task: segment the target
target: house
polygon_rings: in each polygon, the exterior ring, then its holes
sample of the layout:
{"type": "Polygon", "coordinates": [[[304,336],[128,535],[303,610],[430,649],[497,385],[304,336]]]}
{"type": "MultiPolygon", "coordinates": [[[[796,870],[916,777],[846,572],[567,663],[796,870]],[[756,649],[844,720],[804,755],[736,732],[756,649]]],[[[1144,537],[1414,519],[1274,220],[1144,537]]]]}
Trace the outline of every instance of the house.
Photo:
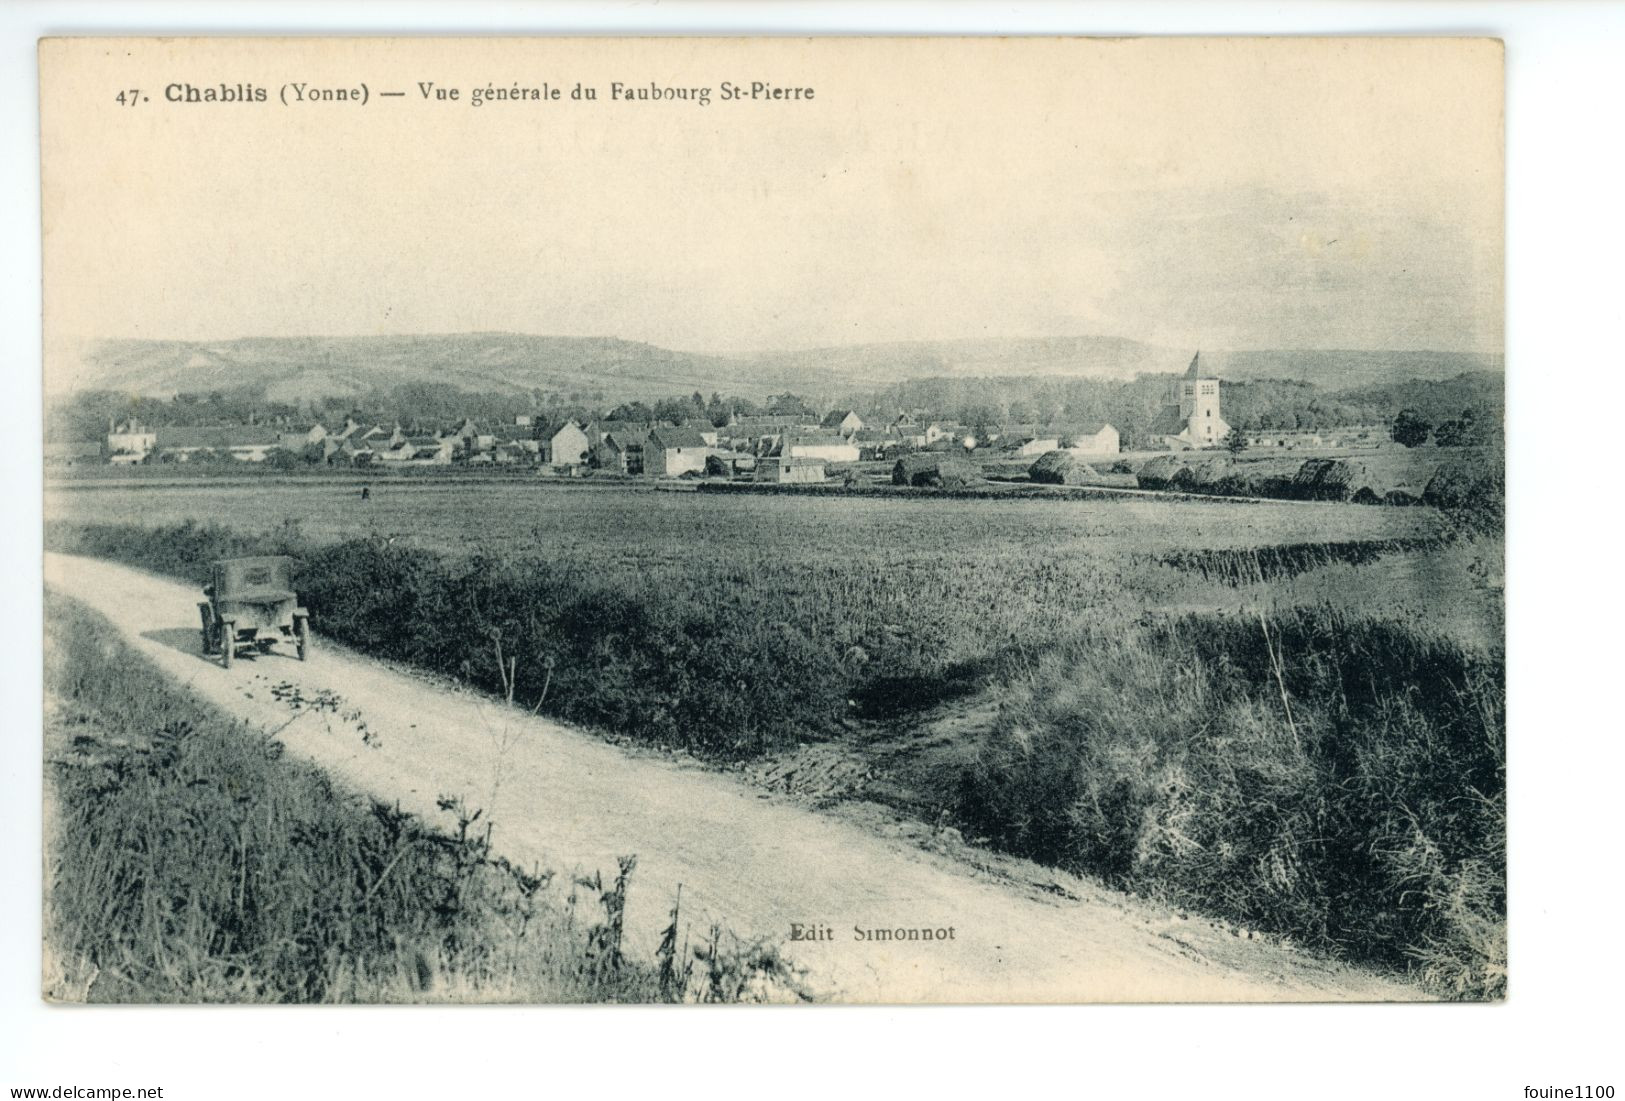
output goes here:
{"type": "Polygon", "coordinates": [[[103,444],[97,441],[67,441],[65,442],[47,442],[44,447],[44,463],[47,468],[54,468],[103,464],[103,444]]]}
{"type": "Polygon", "coordinates": [[[349,437],[354,442],[359,446],[364,445],[374,449],[392,447],[404,441],[406,437],[398,423],[387,427],[380,425],[367,426],[359,429],[349,437]]]}
{"type": "Polygon", "coordinates": [[[1212,374],[1204,375],[1200,363],[1198,351],[1183,376],[1173,381],[1169,401],[1152,423],[1150,434],[1172,450],[1221,447],[1231,428],[1220,413],[1220,380],[1212,374]]]}
{"type": "Polygon", "coordinates": [[[1073,426],[1067,434],[1070,451],[1080,455],[1102,456],[1119,454],[1120,449],[1120,435],[1117,429],[1108,423],[1102,422],[1090,422],[1073,426]]]}
{"type": "Polygon", "coordinates": [[[409,460],[415,464],[434,465],[450,465],[457,451],[460,437],[452,435],[426,435],[408,437],[404,445],[414,451],[409,460]]]}
{"type": "Polygon", "coordinates": [[[819,426],[826,431],[830,431],[848,438],[865,427],[864,422],[854,410],[835,410],[827,414],[819,426]]]}
{"type": "Polygon", "coordinates": [[[326,461],[330,464],[343,463],[359,466],[370,464],[376,458],[373,450],[366,442],[358,442],[350,438],[339,439],[335,444],[333,437],[329,437],[323,445],[331,445],[333,449],[326,456],[326,461]]]}
{"type": "Polygon", "coordinates": [[[709,446],[718,446],[720,435],[719,429],[708,420],[698,419],[692,419],[684,422],[682,427],[691,428],[700,434],[709,446]]]}
{"type": "Polygon", "coordinates": [[[814,458],[836,463],[857,462],[861,458],[859,445],[844,437],[832,434],[798,433],[785,435],[780,445],[772,450],[769,454],[791,458],[814,458]]]}
{"type": "Polygon", "coordinates": [[[322,443],[328,436],[328,430],[318,422],[285,429],[280,433],[279,445],[283,450],[302,455],[308,447],[322,443]]]}
{"type": "Polygon", "coordinates": [[[156,435],[155,452],[162,461],[187,462],[207,457],[225,456],[238,461],[263,462],[271,451],[281,449],[281,435],[276,430],[257,426],[230,426],[226,427],[183,427],[159,429],[156,435]]]}
{"type": "Polygon", "coordinates": [[[719,440],[726,440],[737,448],[749,450],[756,454],[764,454],[776,446],[786,432],[814,430],[816,426],[809,418],[802,416],[752,416],[733,416],[729,425],[719,433],[719,440]]]}
{"type": "Polygon", "coordinates": [[[854,432],[849,438],[850,442],[858,447],[860,461],[885,459],[889,453],[900,448],[900,442],[897,436],[888,430],[872,429],[865,428],[854,432]]]}
{"type": "Polygon", "coordinates": [[[591,450],[591,441],[583,427],[573,420],[568,421],[551,436],[542,457],[544,462],[554,466],[573,466],[585,463],[591,450]]]}
{"type": "Polygon", "coordinates": [[[132,421],[119,424],[110,423],[105,447],[109,462],[115,465],[132,465],[144,462],[156,447],[156,432],[150,428],[145,428],[132,421]]]}
{"type": "Polygon", "coordinates": [[[495,446],[496,438],[494,434],[483,429],[470,419],[466,418],[453,429],[451,434],[457,442],[455,447],[467,457],[487,452],[495,446]]]}
{"type": "Polygon", "coordinates": [[[591,464],[595,469],[606,470],[625,475],[641,472],[642,463],[641,446],[638,451],[638,471],[631,470],[632,462],[627,448],[614,434],[608,434],[601,437],[599,441],[592,449],[589,457],[591,464]]]}
{"type": "Polygon", "coordinates": [[[754,480],[758,482],[768,482],[784,484],[806,484],[821,483],[826,480],[826,468],[824,460],[815,458],[788,457],[770,457],[761,460],[756,466],[754,480]]]}
{"type": "Polygon", "coordinates": [[[384,440],[373,448],[371,462],[387,465],[403,464],[410,461],[415,457],[417,449],[404,438],[397,440],[384,440]]]}
{"type": "Polygon", "coordinates": [[[590,460],[595,467],[630,475],[644,473],[644,449],[649,430],[648,426],[639,422],[606,420],[595,423],[586,430],[591,443],[590,460]]]}
{"type": "Polygon", "coordinates": [[[711,453],[711,448],[700,433],[692,428],[661,425],[650,431],[644,446],[644,472],[655,476],[676,477],[688,472],[704,473],[706,457],[711,453]]]}
{"type": "Polygon", "coordinates": [[[525,465],[534,461],[537,451],[535,441],[504,439],[498,438],[489,452],[490,461],[497,465],[525,465]]]}
{"type": "Polygon", "coordinates": [[[911,447],[924,447],[927,442],[927,430],[912,413],[902,412],[890,427],[901,444],[911,447]]]}

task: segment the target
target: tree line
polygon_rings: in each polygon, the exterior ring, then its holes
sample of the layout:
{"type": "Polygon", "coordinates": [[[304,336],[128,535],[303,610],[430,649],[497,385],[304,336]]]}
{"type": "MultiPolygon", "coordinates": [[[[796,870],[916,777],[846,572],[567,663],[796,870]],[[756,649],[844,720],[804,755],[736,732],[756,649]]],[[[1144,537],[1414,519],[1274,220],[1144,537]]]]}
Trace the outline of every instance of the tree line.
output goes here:
{"type": "MultiPolygon", "coordinates": [[[[872,425],[890,424],[902,410],[983,430],[1012,425],[1062,428],[1095,421],[1114,424],[1128,448],[1153,443],[1153,426],[1170,398],[1170,375],[1143,375],[1131,380],[1012,377],[915,379],[869,390],[811,398],[791,392],[755,399],[743,395],[701,392],[610,404],[595,394],[524,391],[468,391],[447,384],[413,383],[377,388],[358,396],[320,398],[299,404],[271,401],[253,388],[148,398],[106,390],[80,390],[48,410],[51,439],[99,440],[112,422],[132,421],[151,428],[241,424],[296,425],[317,421],[332,426],[351,418],[361,423],[400,424],[406,431],[432,432],[467,417],[496,429],[527,416],[538,433],[569,421],[615,420],[678,424],[699,420],[720,426],[734,415],[818,416],[831,409],[852,409],[872,425]]],[[[1445,440],[1477,432],[1483,424],[1499,423],[1502,402],[1499,376],[1465,375],[1444,381],[1407,380],[1384,386],[1332,392],[1305,381],[1274,379],[1222,382],[1221,399],[1224,418],[1241,431],[1312,430],[1351,424],[1391,424],[1407,410],[1445,440]],[[1472,424],[1459,428],[1464,409],[1473,411],[1472,424]]]]}

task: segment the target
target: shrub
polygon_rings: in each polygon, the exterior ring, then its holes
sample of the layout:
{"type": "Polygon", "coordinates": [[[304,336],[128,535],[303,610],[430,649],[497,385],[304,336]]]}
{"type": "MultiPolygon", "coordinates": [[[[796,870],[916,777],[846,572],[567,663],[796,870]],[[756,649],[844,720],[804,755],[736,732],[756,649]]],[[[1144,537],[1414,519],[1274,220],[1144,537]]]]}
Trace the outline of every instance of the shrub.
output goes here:
{"type": "Polygon", "coordinates": [[[996,736],[962,778],[958,812],[966,827],[1013,851],[1299,939],[1318,949],[1391,967],[1417,966],[1437,985],[1459,996],[1494,997],[1503,994],[1505,936],[1504,667],[1500,653],[1480,654],[1401,623],[1312,609],[1275,621],[1238,615],[1195,616],[1067,646],[1003,688],[996,736]]]}

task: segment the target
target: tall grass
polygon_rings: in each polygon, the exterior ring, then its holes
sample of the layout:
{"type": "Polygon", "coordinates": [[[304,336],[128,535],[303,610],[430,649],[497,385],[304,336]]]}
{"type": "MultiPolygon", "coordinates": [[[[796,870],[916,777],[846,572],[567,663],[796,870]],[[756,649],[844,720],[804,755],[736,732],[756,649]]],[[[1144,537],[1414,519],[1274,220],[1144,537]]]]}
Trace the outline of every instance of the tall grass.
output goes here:
{"type": "Polygon", "coordinates": [[[53,828],[48,836],[46,995],[54,999],[125,1002],[674,1001],[801,995],[794,976],[772,951],[732,943],[696,953],[679,938],[679,913],[654,959],[635,959],[623,947],[622,915],[635,861],[625,858],[615,879],[568,880],[547,871],[521,869],[492,854],[488,826],[477,809],[443,798],[444,822],[430,823],[339,789],[317,769],[283,758],[279,742],[234,723],[177,687],[120,641],[106,622],[61,597],[48,600],[47,691],[54,704],[47,732],[53,828]]]}
{"type": "Polygon", "coordinates": [[[965,826],[1004,848],[1289,937],[1312,948],[1367,962],[1416,970],[1447,994],[1497,998],[1505,985],[1504,665],[1500,652],[1482,654],[1418,626],[1311,607],[1287,614],[1205,615],[1140,625],[1110,637],[1075,640],[996,690],[999,717],[978,763],[963,772],[957,812],[965,826]]]}
{"type": "Polygon", "coordinates": [[[300,559],[296,583],[318,631],[372,653],[456,677],[508,696],[507,662],[513,662],[512,698],[541,705],[548,714],[631,737],[724,757],[746,757],[833,731],[845,718],[925,707],[973,689],[993,675],[1001,654],[1030,642],[1035,621],[1066,630],[1103,614],[1130,615],[1133,601],[1188,589],[1191,580],[1171,566],[1119,556],[1038,559],[1020,564],[1016,577],[1009,556],[966,553],[884,556],[758,554],[717,560],[599,563],[534,555],[448,555],[393,546],[382,540],[311,541],[292,526],[255,536],[190,522],[156,529],[111,524],[51,528],[48,541],[60,549],[114,559],[202,584],[211,559],[241,554],[287,553],[300,559]]]}

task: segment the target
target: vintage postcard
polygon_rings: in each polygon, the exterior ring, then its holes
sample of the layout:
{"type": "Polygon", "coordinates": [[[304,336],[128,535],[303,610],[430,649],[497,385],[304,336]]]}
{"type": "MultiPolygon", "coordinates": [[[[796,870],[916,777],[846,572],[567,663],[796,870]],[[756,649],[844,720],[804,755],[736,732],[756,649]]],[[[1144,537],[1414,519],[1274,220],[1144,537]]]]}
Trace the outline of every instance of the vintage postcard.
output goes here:
{"type": "Polygon", "coordinates": [[[41,41],[45,363],[45,930],[42,989],[49,1002],[817,1002],[882,1003],[1493,1000],[1506,996],[1503,536],[1503,52],[1494,39],[59,39],[41,41]]]}

